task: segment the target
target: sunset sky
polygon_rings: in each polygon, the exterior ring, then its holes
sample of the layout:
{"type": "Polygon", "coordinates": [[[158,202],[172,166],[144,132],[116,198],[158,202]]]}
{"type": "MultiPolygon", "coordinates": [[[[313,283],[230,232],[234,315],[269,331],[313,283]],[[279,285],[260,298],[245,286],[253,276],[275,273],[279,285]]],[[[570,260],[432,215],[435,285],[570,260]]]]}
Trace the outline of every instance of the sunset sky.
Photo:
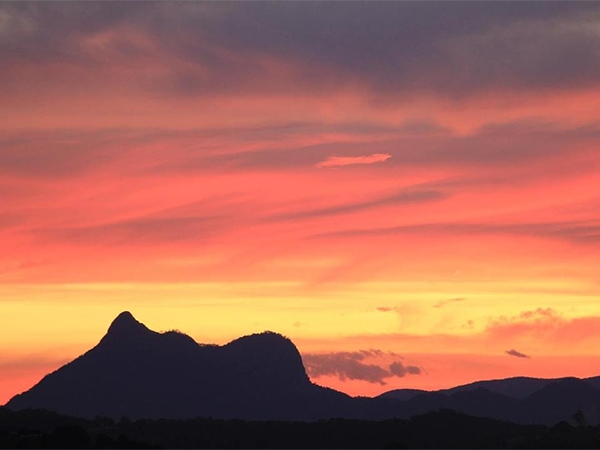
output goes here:
{"type": "Polygon", "coordinates": [[[436,389],[478,380],[522,375],[544,377],[600,375],[600,2],[1,2],[0,15],[0,404],[96,344],[117,314],[126,309],[153,330],[179,329],[202,343],[224,344],[239,336],[271,329],[289,337],[298,346],[313,381],[355,395],[373,395],[400,387],[436,389]]]}

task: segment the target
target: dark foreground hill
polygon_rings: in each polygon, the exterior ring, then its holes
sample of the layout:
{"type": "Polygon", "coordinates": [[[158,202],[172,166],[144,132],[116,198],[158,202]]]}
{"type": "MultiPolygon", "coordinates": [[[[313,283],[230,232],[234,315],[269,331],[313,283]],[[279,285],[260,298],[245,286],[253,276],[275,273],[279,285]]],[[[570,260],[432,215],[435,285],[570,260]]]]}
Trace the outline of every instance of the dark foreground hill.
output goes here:
{"type": "Polygon", "coordinates": [[[492,419],[472,417],[448,410],[433,412],[406,420],[399,419],[380,421],[337,419],[312,422],[256,421],[211,419],[173,420],[130,420],[126,418],[117,421],[107,418],[81,419],[41,410],[12,411],[0,407],[0,448],[366,448],[598,448],[600,444],[600,427],[578,426],[562,422],[552,427],[541,425],[518,425],[492,419]]]}
{"type": "Polygon", "coordinates": [[[224,419],[310,421],[335,418],[378,420],[409,417],[443,409],[450,409],[474,416],[493,418],[521,424],[537,423],[552,425],[571,418],[577,413],[589,424],[600,424],[600,383],[598,378],[585,379],[569,378],[546,380],[522,377],[503,380],[484,381],[435,392],[412,390],[391,391],[376,398],[357,398],[313,384],[306,374],[299,352],[289,339],[271,332],[242,337],[223,346],[197,344],[191,337],[178,332],[157,333],[135,320],[130,313],[124,312],[115,319],[98,345],[83,355],[43,378],[37,385],[10,400],[6,406],[13,411],[40,408],[80,417],[143,418],[190,419],[199,417],[224,419]]]}

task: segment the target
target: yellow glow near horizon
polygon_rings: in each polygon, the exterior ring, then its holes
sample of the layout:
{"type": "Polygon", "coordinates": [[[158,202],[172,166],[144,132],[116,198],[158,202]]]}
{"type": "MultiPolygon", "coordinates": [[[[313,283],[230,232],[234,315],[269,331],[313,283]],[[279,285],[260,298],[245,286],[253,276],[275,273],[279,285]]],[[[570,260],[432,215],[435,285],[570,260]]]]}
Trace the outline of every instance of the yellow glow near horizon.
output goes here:
{"type": "Polygon", "coordinates": [[[119,283],[5,285],[0,300],[6,321],[0,344],[13,346],[20,342],[32,343],[42,336],[56,336],[61,343],[75,338],[98,339],[114,317],[122,310],[129,310],[151,328],[161,330],[176,328],[203,340],[223,343],[240,335],[269,329],[300,338],[319,337],[328,338],[359,335],[400,333],[416,335],[443,334],[467,335],[482,331],[489,319],[516,316],[525,311],[540,308],[553,308],[567,319],[600,314],[598,297],[588,291],[579,291],[568,281],[514,283],[510,288],[473,282],[459,283],[437,283],[433,287],[421,283],[361,283],[328,288],[320,292],[302,293],[303,287],[298,283],[289,282],[261,283],[119,283]],[[468,330],[463,326],[470,320],[475,323],[468,330]],[[27,317],[28,327],[24,328],[20,321],[27,317]]]}

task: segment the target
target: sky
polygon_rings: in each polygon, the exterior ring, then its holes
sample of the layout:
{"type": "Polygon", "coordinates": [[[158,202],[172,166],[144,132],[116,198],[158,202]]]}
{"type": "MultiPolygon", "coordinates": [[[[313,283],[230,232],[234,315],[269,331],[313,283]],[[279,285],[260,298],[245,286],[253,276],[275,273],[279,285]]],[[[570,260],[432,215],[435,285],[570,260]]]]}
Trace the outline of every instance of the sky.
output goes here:
{"type": "Polygon", "coordinates": [[[600,120],[600,3],[586,2],[1,2],[0,14],[0,404],[95,345],[119,312],[127,310],[154,331],[181,330],[199,342],[224,344],[240,336],[272,329],[296,343],[312,381],[355,395],[376,395],[394,388],[437,389],[478,380],[521,375],[543,377],[600,375],[600,120]]]}

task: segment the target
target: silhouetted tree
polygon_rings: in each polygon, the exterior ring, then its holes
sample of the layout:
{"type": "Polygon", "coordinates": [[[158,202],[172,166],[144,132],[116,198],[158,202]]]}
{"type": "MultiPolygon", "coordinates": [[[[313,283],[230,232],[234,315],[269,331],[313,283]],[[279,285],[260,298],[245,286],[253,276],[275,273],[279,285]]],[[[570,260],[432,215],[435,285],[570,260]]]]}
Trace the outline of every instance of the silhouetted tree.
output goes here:
{"type": "Polygon", "coordinates": [[[579,410],[573,414],[572,417],[578,427],[585,427],[587,422],[586,417],[583,411],[579,410]]]}

